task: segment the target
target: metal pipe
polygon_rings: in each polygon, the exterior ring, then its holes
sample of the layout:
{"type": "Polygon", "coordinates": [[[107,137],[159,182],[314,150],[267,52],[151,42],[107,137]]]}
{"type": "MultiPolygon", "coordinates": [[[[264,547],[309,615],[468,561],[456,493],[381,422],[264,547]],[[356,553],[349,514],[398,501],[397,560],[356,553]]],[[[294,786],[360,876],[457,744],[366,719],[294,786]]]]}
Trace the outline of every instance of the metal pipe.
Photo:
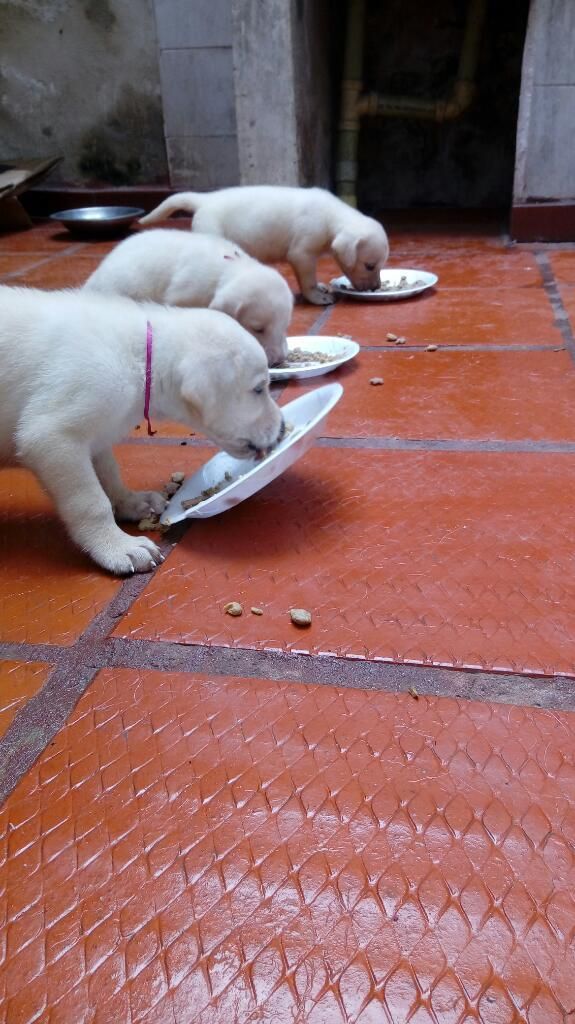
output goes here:
{"type": "Polygon", "coordinates": [[[348,5],[344,62],[344,72],[341,96],[341,110],[338,131],[338,141],[336,171],[336,188],[338,196],[350,205],[356,207],[357,153],[360,122],[359,104],[363,72],[363,49],[365,0],[349,0],[348,5]]]}
{"type": "Polygon", "coordinates": [[[360,122],[361,117],[379,116],[413,118],[441,122],[457,119],[471,104],[476,92],[475,78],[478,64],[480,43],[486,12],[487,0],[470,0],[457,76],[450,97],[438,101],[373,93],[360,96],[361,84],[357,79],[361,74],[363,47],[363,0],[351,0],[348,9],[348,29],[342,90],[342,112],[338,136],[338,159],[336,173],[337,194],[351,205],[356,206],[357,152],[360,122]],[[349,68],[358,74],[352,79],[349,68]],[[353,49],[361,45],[361,53],[353,49]]]}

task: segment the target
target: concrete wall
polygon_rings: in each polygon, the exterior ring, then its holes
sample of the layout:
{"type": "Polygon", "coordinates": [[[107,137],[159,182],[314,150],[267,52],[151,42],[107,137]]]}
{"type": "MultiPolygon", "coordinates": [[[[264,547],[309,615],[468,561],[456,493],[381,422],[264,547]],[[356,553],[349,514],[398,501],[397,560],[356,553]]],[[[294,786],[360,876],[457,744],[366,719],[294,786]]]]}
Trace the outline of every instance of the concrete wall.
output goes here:
{"type": "Polygon", "coordinates": [[[238,148],[233,73],[231,0],[154,0],[158,34],[165,132],[171,184],[174,188],[207,189],[239,184],[238,148]]]}
{"type": "Polygon", "coordinates": [[[233,51],[240,173],[242,184],[322,185],[329,182],[331,113],[329,17],[331,5],[308,0],[231,0],[233,24],[233,51]]]}
{"type": "Polygon", "coordinates": [[[124,185],[168,182],[155,22],[152,0],[0,0],[0,29],[2,37],[2,61],[0,69],[0,161],[21,157],[46,157],[63,153],[65,160],[49,179],[51,183],[124,185]]]}
{"type": "Polygon", "coordinates": [[[522,85],[517,137],[517,152],[514,188],[514,203],[542,200],[568,201],[575,198],[575,0],[532,0],[523,62],[522,85]]]}

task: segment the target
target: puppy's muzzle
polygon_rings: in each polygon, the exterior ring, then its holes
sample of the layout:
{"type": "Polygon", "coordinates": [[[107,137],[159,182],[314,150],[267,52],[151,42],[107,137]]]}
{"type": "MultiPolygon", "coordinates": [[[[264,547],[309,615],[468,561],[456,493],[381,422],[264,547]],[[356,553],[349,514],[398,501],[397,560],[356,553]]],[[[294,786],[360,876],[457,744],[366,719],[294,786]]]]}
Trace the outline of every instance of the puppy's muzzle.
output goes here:
{"type": "Polygon", "coordinates": [[[254,454],[256,459],[260,460],[268,456],[274,449],[278,445],[279,445],[286,435],[286,427],[285,420],[282,416],[279,432],[274,442],[265,448],[262,448],[248,441],[247,448],[254,454]]]}

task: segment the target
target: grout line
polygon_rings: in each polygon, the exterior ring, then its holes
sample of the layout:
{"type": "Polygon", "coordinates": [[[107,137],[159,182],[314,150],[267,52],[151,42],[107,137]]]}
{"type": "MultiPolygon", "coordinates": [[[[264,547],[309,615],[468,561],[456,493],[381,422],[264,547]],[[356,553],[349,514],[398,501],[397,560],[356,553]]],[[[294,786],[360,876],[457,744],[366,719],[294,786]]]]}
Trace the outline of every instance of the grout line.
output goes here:
{"type": "Polygon", "coordinates": [[[0,804],[6,798],[63,726],[79,699],[95,676],[97,668],[82,662],[82,649],[71,648],[69,656],[63,658],[55,667],[44,686],[18,713],[0,741],[0,804]]]}
{"type": "Polygon", "coordinates": [[[426,352],[428,344],[437,344],[437,349],[434,355],[441,351],[456,352],[514,352],[535,351],[552,352],[565,350],[552,343],[520,343],[516,344],[462,343],[446,343],[429,341],[424,344],[407,344],[401,347],[382,341],[381,345],[360,344],[361,351],[380,352],[402,355],[414,352],[426,352]]]}
{"type": "Polygon", "coordinates": [[[536,252],[535,257],[543,280],[544,288],[551,305],[554,315],[554,323],[560,332],[565,344],[566,349],[575,363],[575,340],[569,317],[563,303],[559,287],[555,277],[546,252],[536,252]]]}
{"type": "Polygon", "coordinates": [[[310,336],[318,335],[327,322],[330,318],[332,313],[335,308],[335,304],[329,304],[331,305],[324,306],[316,319],[306,333],[310,336]]]}
{"type": "MultiPolygon", "coordinates": [[[[346,449],[394,451],[412,451],[489,452],[575,454],[575,441],[563,441],[527,439],[514,440],[496,439],[407,438],[387,437],[367,437],[351,436],[347,437],[321,436],[315,442],[314,446],[346,449]]],[[[150,436],[124,438],[121,444],[125,445],[146,446],[178,447],[183,443],[177,438],[150,436]]],[[[190,439],[185,442],[190,447],[211,449],[216,448],[210,441],[202,439],[190,439]]]]}
{"type": "MultiPolygon", "coordinates": [[[[55,665],[44,686],[24,706],[16,715],[5,734],[0,739],[0,805],[62,727],[99,669],[107,664],[105,642],[117,623],[151,582],[153,574],[136,574],[124,580],[118,591],[107,605],[93,619],[71,647],[19,644],[0,644],[0,660],[44,661],[55,665]]],[[[160,538],[157,543],[165,557],[169,554],[184,531],[181,526],[172,529],[172,543],[160,538]]]]}
{"type": "Polygon", "coordinates": [[[364,438],[358,437],[341,438],[331,437],[320,437],[315,444],[319,447],[349,448],[369,450],[398,451],[408,451],[485,452],[530,453],[575,454],[575,441],[569,442],[538,440],[527,440],[512,441],[495,439],[475,440],[451,439],[406,439],[386,437],[377,438],[373,437],[364,438]]]}
{"type": "Polygon", "coordinates": [[[129,580],[102,613],[71,648],[47,645],[0,644],[0,659],[47,661],[55,666],[44,686],[17,714],[0,742],[0,803],[4,800],[64,725],[79,699],[101,669],[112,668],[188,672],[290,681],[394,693],[405,692],[411,687],[422,697],[429,695],[522,706],[530,706],[575,712],[575,688],[573,680],[563,676],[539,676],[404,664],[359,658],[342,658],[330,655],[316,656],[278,652],[138,640],[111,637],[106,634],[148,583],[149,577],[144,582],[129,580]]]}
{"type": "Polygon", "coordinates": [[[0,742],[0,802],[4,800],[64,725],[76,704],[99,670],[106,668],[126,668],[172,672],[187,672],[289,681],[401,694],[413,688],[421,698],[428,695],[518,706],[531,706],[564,711],[575,711],[575,687],[572,679],[565,677],[536,676],[401,664],[331,656],[316,657],[307,655],[114,638],[79,642],[72,648],[51,648],[47,645],[1,645],[0,658],[28,660],[34,654],[34,660],[43,660],[44,648],[55,667],[44,687],[19,712],[0,742]]]}
{"type": "MultiPolygon", "coordinates": [[[[21,277],[38,269],[53,260],[57,260],[67,255],[72,255],[80,248],[79,244],[68,246],[63,250],[55,254],[53,253],[49,255],[40,257],[27,267],[17,270],[8,272],[0,276],[0,281],[4,284],[16,278],[21,277]]],[[[16,255],[12,253],[7,255],[16,255]]]]}

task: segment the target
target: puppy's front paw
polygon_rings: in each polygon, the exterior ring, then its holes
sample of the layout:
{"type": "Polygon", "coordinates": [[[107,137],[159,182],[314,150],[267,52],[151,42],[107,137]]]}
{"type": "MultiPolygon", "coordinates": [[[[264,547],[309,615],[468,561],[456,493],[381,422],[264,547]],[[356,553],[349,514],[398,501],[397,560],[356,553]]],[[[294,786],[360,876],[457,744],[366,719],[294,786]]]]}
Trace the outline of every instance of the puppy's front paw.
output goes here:
{"type": "Polygon", "coordinates": [[[304,293],[305,297],[310,303],[318,305],[328,305],[334,303],[334,296],[325,285],[319,284],[304,293]]]}
{"type": "Polygon", "coordinates": [[[149,572],[164,560],[163,556],[159,548],[148,537],[133,537],[118,531],[121,537],[90,552],[95,561],[103,567],[116,575],[127,575],[136,572],[149,572]]]}
{"type": "Polygon", "coordinates": [[[149,491],[133,492],[128,492],[115,503],[115,512],[117,520],[138,521],[147,518],[151,513],[155,516],[161,515],[165,508],[167,503],[163,495],[158,492],[149,491]]]}

